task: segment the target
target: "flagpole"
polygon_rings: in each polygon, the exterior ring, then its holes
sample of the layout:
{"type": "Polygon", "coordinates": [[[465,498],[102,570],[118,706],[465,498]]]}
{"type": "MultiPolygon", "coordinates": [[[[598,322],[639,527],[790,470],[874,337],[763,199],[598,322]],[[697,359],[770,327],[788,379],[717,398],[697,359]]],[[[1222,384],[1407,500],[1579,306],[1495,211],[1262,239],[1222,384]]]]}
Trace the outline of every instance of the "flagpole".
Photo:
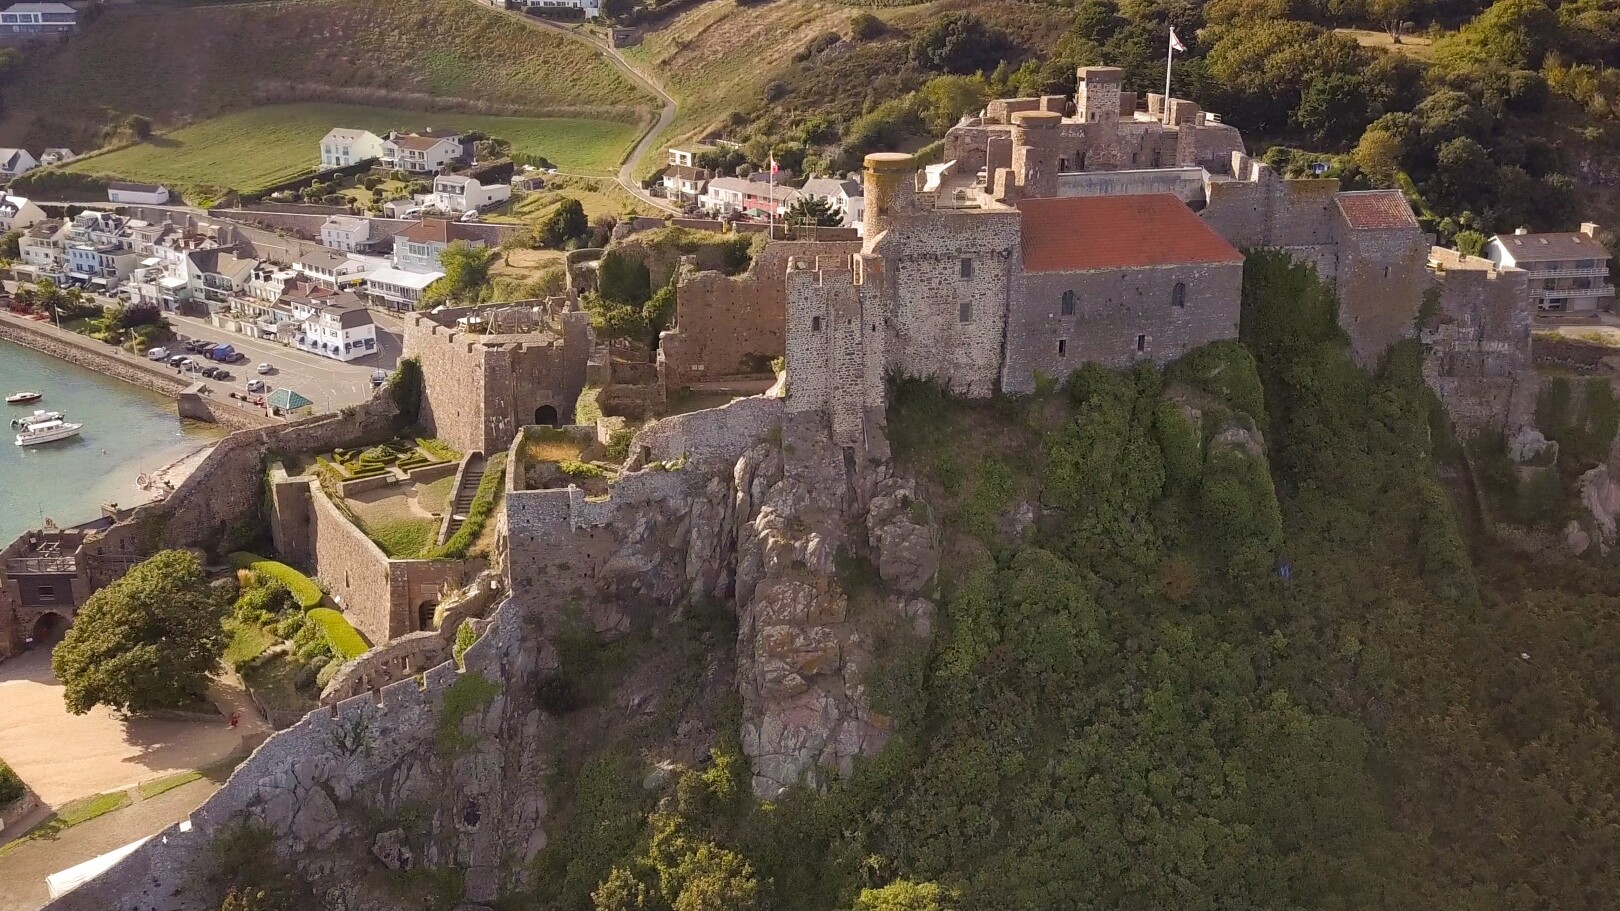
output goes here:
{"type": "Polygon", "coordinates": [[[768,195],[769,199],[768,216],[769,220],[768,229],[768,239],[774,241],[774,219],[777,202],[774,195],[774,176],[776,172],[776,164],[773,155],[768,158],[768,195]]]}
{"type": "Polygon", "coordinates": [[[1167,46],[1166,74],[1163,107],[1164,122],[1169,124],[1171,95],[1171,73],[1173,62],[1174,46],[1175,40],[1172,28],[1167,46]]]}

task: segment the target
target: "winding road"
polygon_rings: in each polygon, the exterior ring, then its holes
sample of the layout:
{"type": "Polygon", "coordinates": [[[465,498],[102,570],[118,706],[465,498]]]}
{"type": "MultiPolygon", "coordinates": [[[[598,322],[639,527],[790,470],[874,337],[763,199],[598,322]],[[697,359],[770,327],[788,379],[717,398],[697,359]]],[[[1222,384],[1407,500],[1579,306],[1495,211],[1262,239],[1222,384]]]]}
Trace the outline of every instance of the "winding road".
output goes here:
{"type": "Polygon", "coordinates": [[[631,81],[662,101],[663,106],[659,116],[647,129],[624,160],[616,178],[619,184],[643,202],[663,211],[680,214],[680,210],[662,198],[653,196],[641,187],[635,179],[635,171],[644,157],[653,150],[659,138],[673,122],[678,112],[677,102],[656,79],[644,70],[629,62],[619,50],[596,38],[550,21],[530,16],[520,11],[496,9],[498,11],[516,18],[533,28],[550,31],[589,46],[609,60],[631,81]]]}

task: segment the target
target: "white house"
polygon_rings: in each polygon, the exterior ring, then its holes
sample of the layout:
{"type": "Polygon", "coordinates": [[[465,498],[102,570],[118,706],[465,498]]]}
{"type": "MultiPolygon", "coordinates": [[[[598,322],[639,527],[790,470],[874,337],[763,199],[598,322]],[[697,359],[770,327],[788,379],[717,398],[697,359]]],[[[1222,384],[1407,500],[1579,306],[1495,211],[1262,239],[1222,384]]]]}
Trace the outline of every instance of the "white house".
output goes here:
{"type": "Polygon", "coordinates": [[[711,180],[705,192],[698,201],[702,207],[723,214],[740,212],[754,217],[764,217],[772,213],[781,215],[800,192],[790,187],[767,182],[737,178],[718,177],[711,180]]]}
{"type": "Polygon", "coordinates": [[[863,191],[859,182],[854,180],[819,177],[811,177],[799,191],[800,196],[822,199],[828,201],[842,217],[842,224],[847,227],[859,224],[861,215],[864,211],[863,191]]]}
{"type": "Polygon", "coordinates": [[[40,207],[23,197],[8,194],[0,195],[0,233],[25,229],[46,219],[46,215],[40,207]]]}
{"type": "Polygon", "coordinates": [[[34,225],[26,230],[18,241],[23,270],[33,273],[34,280],[48,278],[60,283],[66,266],[65,244],[70,232],[68,225],[60,220],[48,220],[34,225]]]}
{"type": "Polygon", "coordinates": [[[18,148],[0,148],[0,179],[9,180],[21,175],[37,167],[38,163],[34,157],[24,149],[18,148]]]}
{"type": "Polygon", "coordinates": [[[320,163],[323,170],[351,165],[368,159],[384,157],[384,139],[366,130],[342,128],[333,128],[321,141],[320,163]]]}
{"type": "Polygon", "coordinates": [[[363,251],[373,246],[373,220],[364,217],[333,215],[321,226],[321,244],[333,250],[349,252],[363,251]]]}
{"type": "Polygon", "coordinates": [[[440,175],[434,179],[432,193],[422,197],[420,201],[424,207],[432,207],[446,213],[458,214],[467,211],[477,211],[511,198],[513,188],[508,184],[498,184],[485,185],[471,177],[460,175],[440,175]]]}
{"type": "Polygon", "coordinates": [[[600,0],[527,0],[526,6],[530,9],[578,9],[583,11],[585,18],[590,19],[598,17],[600,13],[600,0]]]}
{"type": "Polygon", "coordinates": [[[320,285],[333,290],[359,284],[368,268],[364,262],[326,249],[310,248],[294,259],[293,269],[320,285]]]}
{"type": "Polygon", "coordinates": [[[65,163],[73,160],[78,157],[70,148],[62,147],[45,148],[39,158],[39,165],[46,166],[65,163]]]}
{"type": "Polygon", "coordinates": [[[426,288],[445,274],[439,271],[412,271],[395,268],[387,268],[368,273],[365,280],[363,291],[388,308],[394,310],[414,310],[426,288]]]}
{"type": "Polygon", "coordinates": [[[1614,308],[1615,292],[1609,269],[1610,252],[1595,239],[1600,226],[1584,222],[1578,232],[1532,234],[1522,228],[1513,234],[1493,236],[1484,249],[1484,256],[1500,267],[1514,267],[1528,272],[1528,296],[1538,313],[1590,313],[1614,308]]]}
{"type": "Polygon", "coordinates": [[[662,180],[662,184],[667,198],[681,202],[695,202],[705,191],[713,175],[708,169],[682,165],[671,165],[666,168],[662,180]]]}
{"type": "Polygon", "coordinates": [[[64,3],[50,2],[18,2],[0,12],[0,34],[49,34],[70,32],[76,29],[78,22],[78,12],[64,3]]]}
{"type": "Polygon", "coordinates": [[[290,296],[283,301],[290,306],[293,318],[298,324],[292,343],[300,349],[345,362],[374,353],[377,349],[374,324],[370,313],[356,294],[347,291],[327,296],[290,296]]]}
{"type": "Polygon", "coordinates": [[[108,200],[115,203],[132,204],[163,205],[170,201],[170,192],[165,186],[150,184],[126,182],[111,182],[108,186],[108,200]]]}
{"type": "Polygon", "coordinates": [[[382,161],[388,167],[414,173],[436,173],[443,170],[451,163],[462,157],[463,151],[459,133],[453,131],[428,129],[415,133],[394,133],[383,141],[382,161]]]}
{"type": "Polygon", "coordinates": [[[715,146],[701,145],[688,146],[668,148],[668,165],[674,167],[696,167],[700,156],[709,152],[716,151],[715,146]]]}
{"type": "Polygon", "coordinates": [[[234,249],[216,247],[189,251],[186,255],[188,288],[190,299],[203,302],[210,313],[230,308],[231,299],[242,292],[258,264],[256,260],[240,255],[234,249]]]}

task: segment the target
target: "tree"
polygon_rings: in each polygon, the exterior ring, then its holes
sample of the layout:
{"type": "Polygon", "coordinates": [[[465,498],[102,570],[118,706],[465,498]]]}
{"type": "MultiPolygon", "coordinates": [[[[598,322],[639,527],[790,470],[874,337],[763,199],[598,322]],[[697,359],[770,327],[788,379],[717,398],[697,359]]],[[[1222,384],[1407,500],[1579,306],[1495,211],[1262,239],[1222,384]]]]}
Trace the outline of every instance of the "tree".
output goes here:
{"type": "Polygon", "coordinates": [[[961,74],[991,71],[1012,52],[1011,42],[1004,33],[987,25],[982,19],[970,13],[951,13],[936,19],[917,34],[910,45],[913,62],[924,69],[939,72],[961,74]]]}
{"type": "Polygon", "coordinates": [[[569,241],[578,239],[586,235],[590,227],[581,202],[573,197],[569,197],[562,200],[558,205],[540,224],[536,232],[536,241],[541,247],[560,248],[569,241]]]}
{"type": "Polygon", "coordinates": [[[610,302],[639,310],[649,299],[652,294],[650,274],[647,266],[639,257],[628,255],[617,249],[611,249],[602,257],[598,269],[598,290],[601,297],[610,302]]]}
{"type": "Polygon", "coordinates": [[[1372,115],[1368,88],[1360,77],[1349,73],[1332,72],[1313,77],[1307,85],[1294,115],[1295,124],[1307,132],[1316,143],[1336,143],[1354,137],[1366,127],[1372,115]]]}
{"type": "Polygon", "coordinates": [[[135,566],[125,576],[93,594],[79,610],[72,626],[52,656],[52,669],[65,686],[64,698],[69,712],[82,715],[98,704],[133,712],[184,705],[203,698],[208,676],[216,670],[227,639],[221,624],[227,608],[210,588],[196,556],[181,550],[165,550],[135,566]]]}
{"type": "Polygon", "coordinates": [[[648,889],[627,870],[617,866],[591,895],[594,911],[649,911],[656,906],[648,889]]]}
{"type": "Polygon", "coordinates": [[[153,131],[151,121],[146,117],[139,115],[132,115],[125,120],[125,127],[131,136],[139,140],[149,139],[153,131]]]}
{"type": "Polygon", "coordinates": [[[1368,15],[1380,24],[1390,36],[1393,43],[1399,43],[1406,21],[1412,14],[1414,6],[1413,0],[1367,0],[1368,15]]]}
{"type": "Polygon", "coordinates": [[[856,900],[852,911],[949,911],[953,907],[951,894],[937,884],[930,882],[917,882],[902,879],[876,889],[863,889],[856,900]]]}
{"type": "Polygon", "coordinates": [[[164,319],[161,310],[155,302],[138,302],[127,305],[116,312],[116,321],[118,326],[127,329],[145,325],[154,325],[160,323],[164,319]]]}
{"type": "Polygon", "coordinates": [[[1458,231],[1454,238],[1454,243],[1457,250],[1465,255],[1474,256],[1480,256],[1487,241],[1486,237],[1482,232],[1471,230],[1458,231]]]}
{"type": "Polygon", "coordinates": [[[759,887],[751,867],[740,855],[708,843],[703,843],[681,859],[671,878],[679,883],[679,891],[672,904],[675,911],[751,911],[759,906],[759,887]]]}
{"type": "Polygon", "coordinates": [[[1376,187],[1393,187],[1400,169],[1403,147],[1399,139],[1389,131],[1374,125],[1366,130],[1352,153],[1352,159],[1376,187]]]}
{"type": "Polygon", "coordinates": [[[822,226],[829,227],[842,225],[842,216],[830,200],[820,197],[800,195],[792,202],[784,213],[784,221],[790,225],[822,226]]]}
{"type": "Polygon", "coordinates": [[[984,107],[988,94],[984,79],[974,76],[962,76],[944,75],[930,80],[919,90],[926,106],[923,115],[928,127],[936,133],[942,134],[959,120],[963,115],[978,111],[984,107]]]}
{"type": "Polygon", "coordinates": [[[13,261],[20,259],[20,238],[23,232],[14,229],[6,232],[0,236],[0,257],[13,261]]]}
{"type": "Polygon", "coordinates": [[[662,331],[667,328],[674,319],[677,311],[677,289],[676,282],[672,276],[671,281],[657,291],[643,308],[642,312],[650,334],[654,341],[662,331]]]}
{"type": "Polygon", "coordinates": [[[475,301],[487,285],[493,252],[487,248],[459,240],[449,244],[440,255],[440,263],[445,275],[436,281],[424,292],[422,305],[434,305],[449,300],[475,301]]]}

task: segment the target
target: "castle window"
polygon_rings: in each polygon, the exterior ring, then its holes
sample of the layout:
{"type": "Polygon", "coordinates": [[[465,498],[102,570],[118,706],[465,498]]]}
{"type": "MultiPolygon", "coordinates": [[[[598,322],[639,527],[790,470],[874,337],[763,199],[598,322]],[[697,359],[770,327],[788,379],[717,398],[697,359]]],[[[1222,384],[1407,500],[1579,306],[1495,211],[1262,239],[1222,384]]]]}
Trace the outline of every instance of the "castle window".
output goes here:
{"type": "Polygon", "coordinates": [[[962,258],[959,263],[959,274],[961,279],[970,279],[973,275],[973,260],[970,258],[962,258]]]}
{"type": "Polygon", "coordinates": [[[1061,315],[1066,316],[1071,316],[1075,314],[1075,295],[1072,290],[1068,290],[1062,293],[1061,304],[1061,315]]]}
{"type": "Polygon", "coordinates": [[[49,601],[54,601],[56,597],[54,586],[41,584],[37,587],[36,592],[37,599],[42,602],[49,601]]]}
{"type": "Polygon", "coordinates": [[[1390,268],[1387,264],[1383,268],[1384,278],[1390,278],[1390,268]]]}
{"type": "Polygon", "coordinates": [[[959,322],[966,323],[972,320],[972,305],[970,300],[964,299],[959,303],[959,322]]]}
{"type": "Polygon", "coordinates": [[[1066,357],[1066,339],[1059,339],[1057,343],[1057,352],[1059,357],[1066,357]]]}
{"type": "Polygon", "coordinates": [[[1068,172],[1068,158],[1059,158],[1059,172],[1068,172]]]}
{"type": "Polygon", "coordinates": [[[1136,348],[1137,352],[1145,352],[1146,340],[1145,334],[1138,334],[1136,337],[1136,348]]]}
{"type": "Polygon", "coordinates": [[[1171,298],[1172,306],[1178,308],[1185,308],[1186,304],[1186,284],[1179,282],[1173,286],[1171,298]]]}
{"type": "Polygon", "coordinates": [[[822,328],[822,318],[819,316],[812,317],[811,326],[812,332],[820,332],[822,328]]]}

